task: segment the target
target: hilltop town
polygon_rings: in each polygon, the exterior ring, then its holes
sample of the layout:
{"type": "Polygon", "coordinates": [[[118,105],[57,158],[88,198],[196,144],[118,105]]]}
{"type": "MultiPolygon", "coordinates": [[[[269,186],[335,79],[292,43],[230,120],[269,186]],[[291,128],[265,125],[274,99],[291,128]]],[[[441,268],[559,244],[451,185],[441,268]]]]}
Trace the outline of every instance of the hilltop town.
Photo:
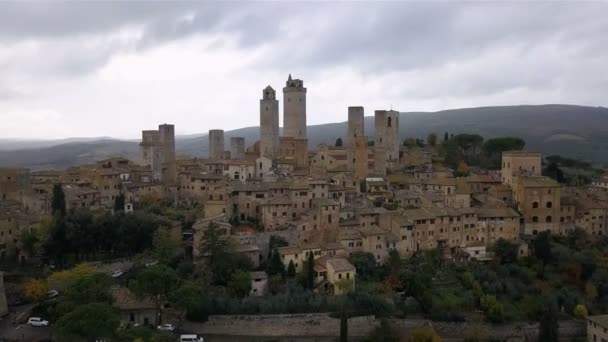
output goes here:
{"type": "MultiPolygon", "coordinates": [[[[259,105],[260,141],[247,141],[239,136],[226,141],[222,128],[208,130],[209,152],[207,159],[176,155],[174,125],[161,123],[156,130],[142,130],[139,161],[117,157],[63,170],[36,171],[6,168],[0,169],[0,259],[20,263],[48,267],[68,269],[83,262],[102,270],[101,262],[122,260],[102,271],[118,279],[137,265],[136,256],[143,256],[145,265],[163,262],[158,251],[169,247],[168,261],[177,253],[193,264],[182,277],[196,283],[206,272],[214,276],[204,284],[227,287],[237,297],[263,297],[280,293],[277,283],[286,284],[291,276],[312,294],[338,297],[357,292],[360,284],[380,283],[382,288],[416,299],[419,312],[432,313],[436,302],[424,303],[425,295],[407,283],[432,262],[443,264],[433,269],[428,285],[444,276],[460,283],[476,298],[471,301],[489,322],[509,322],[509,315],[493,316],[500,305],[507,305],[506,289],[492,291],[477,269],[463,269],[458,275],[437,269],[456,269],[454,265],[516,265],[527,270],[543,265],[537,279],[547,279],[544,266],[556,261],[550,257],[544,260],[539,240],[555,246],[576,235],[589,246],[599,248],[608,230],[608,179],[598,173],[586,182],[562,182],[560,168],[550,169],[540,152],[528,151],[516,138],[497,138],[484,142],[475,133],[455,135],[439,132],[423,140],[400,136],[398,110],[374,110],[374,139],[364,128],[365,107],[345,107],[349,128],[334,145],[309,146],[307,135],[307,90],[303,81],[289,76],[283,89],[283,130],[279,129],[279,97],[270,85],[262,90],[259,105]],[[78,229],[85,221],[96,227],[128,226],[134,229],[117,232],[106,244],[102,233],[83,236],[78,229]],[[248,267],[211,263],[220,251],[249,261],[248,267]],[[141,213],[153,213],[158,221],[145,221],[141,213]],[[164,246],[159,240],[176,241],[176,246],[164,246]],[[490,308],[487,295],[499,301],[490,308]],[[237,287],[237,273],[246,284],[237,287]],[[490,141],[502,144],[489,151],[490,141]],[[195,264],[209,263],[201,272],[195,264]],[[381,268],[383,276],[370,275],[381,268]],[[166,231],[164,235],[143,227],[166,231]],[[466,272],[472,279],[457,278],[466,272]],[[234,270],[229,274],[222,274],[222,269],[234,270]],[[122,238],[130,240],[117,246],[122,238]]],[[[158,325],[171,319],[154,311],[154,305],[135,295],[128,281],[116,281],[112,289],[113,307],[121,312],[121,319],[130,323],[158,325]]],[[[608,288],[599,288],[588,265],[581,261],[571,271],[581,294],[592,285],[596,295],[561,303],[560,312],[573,316],[579,305],[600,314],[607,306],[608,288]]],[[[7,312],[6,300],[0,300],[0,315],[7,312]]],[[[226,309],[217,313],[247,313],[226,309]]],[[[328,305],[320,310],[332,311],[335,306],[328,305]]],[[[459,310],[444,308],[436,311],[451,312],[459,310]]],[[[184,304],[191,318],[193,309],[184,304]]]]}

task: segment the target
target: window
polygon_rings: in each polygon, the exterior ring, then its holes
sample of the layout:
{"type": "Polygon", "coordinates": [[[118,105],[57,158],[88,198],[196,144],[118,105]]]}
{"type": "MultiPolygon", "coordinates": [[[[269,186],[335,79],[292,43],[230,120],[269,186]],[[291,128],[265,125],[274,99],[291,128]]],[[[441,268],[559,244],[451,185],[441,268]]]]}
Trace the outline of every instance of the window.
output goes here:
{"type": "Polygon", "coordinates": [[[547,216],[546,219],[546,223],[551,223],[552,221],[552,216],[547,216]]]}
{"type": "Polygon", "coordinates": [[[546,208],[552,208],[552,202],[550,201],[546,203],[546,208]]]}
{"type": "Polygon", "coordinates": [[[388,117],[387,127],[392,127],[392,117],[388,117]]]}
{"type": "Polygon", "coordinates": [[[534,208],[538,208],[539,207],[539,203],[537,202],[533,202],[532,207],[534,208]]]}
{"type": "Polygon", "coordinates": [[[532,218],[532,222],[537,223],[538,221],[538,217],[537,216],[533,216],[532,218]]]}

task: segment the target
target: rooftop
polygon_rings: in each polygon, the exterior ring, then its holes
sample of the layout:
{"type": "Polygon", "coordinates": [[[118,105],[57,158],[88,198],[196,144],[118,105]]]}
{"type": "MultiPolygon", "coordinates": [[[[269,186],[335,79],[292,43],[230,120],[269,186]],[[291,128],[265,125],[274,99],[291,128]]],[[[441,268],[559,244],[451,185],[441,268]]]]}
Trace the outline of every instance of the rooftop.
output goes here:
{"type": "Polygon", "coordinates": [[[331,266],[336,272],[353,271],[355,268],[348,260],[340,258],[335,258],[327,260],[327,264],[331,266]]]}
{"type": "Polygon", "coordinates": [[[597,324],[605,328],[608,328],[608,315],[599,315],[595,316],[590,316],[587,318],[588,320],[597,324]]]}
{"type": "Polygon", "coordinates": [[[528,187],[560,187],[560,184],[551,178],[542,176],[521,176],[523,177],[519,177],[519,181],[523,186],[528,187]]]}

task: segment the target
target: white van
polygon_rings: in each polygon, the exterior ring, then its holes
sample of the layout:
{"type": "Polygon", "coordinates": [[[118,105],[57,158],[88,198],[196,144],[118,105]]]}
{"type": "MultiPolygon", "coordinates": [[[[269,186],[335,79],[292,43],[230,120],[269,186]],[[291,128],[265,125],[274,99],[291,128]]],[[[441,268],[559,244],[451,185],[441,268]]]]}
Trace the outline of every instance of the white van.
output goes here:
{"type": "Polygon", "coordinates": [[[194,334],[185,334],[180,336],[180,342],[204,342],[204,340],[202,337],[198,337],[198,335],[194,334]]]}

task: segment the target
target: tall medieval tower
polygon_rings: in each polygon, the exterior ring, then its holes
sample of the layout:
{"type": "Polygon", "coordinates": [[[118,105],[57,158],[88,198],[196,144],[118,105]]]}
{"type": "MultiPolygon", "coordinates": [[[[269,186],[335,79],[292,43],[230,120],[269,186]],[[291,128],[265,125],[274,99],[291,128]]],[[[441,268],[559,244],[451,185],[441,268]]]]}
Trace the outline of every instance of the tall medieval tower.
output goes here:
{"type": "Polygon", "coordinates": [[[290,74],[283,90],[284,98],[284,122],[283,120],[284,129],[283,136],[298,139],[307,139],[306,126],[306,94],[307,90],[303,85],[303,81],[299,79],[292,79],[291,74],[290,74]]]}
{"type": "Polygon", "coordinates": [[[385,175],[388,164],[399,160],[399,111],[376,110],[375,113],[375,131],[374,154],[375,165],[374,170],[377,175],[385,175]]]}
{"type": "Polygon", "coordinates": [[[224,130],[220,129],[213,129],[208,131],[209,145],[209,151],[208,155],[209,159],[215,161],[224,159],[224,153],[225,149],[224,144],[224,130]]]}
{"type": "Polygon", "coordinates": [[[275,91],[271,86],[267,86],[263,91],[263,96],[260,102],[260,156],[266,157],[272,159],[278,157],[280,149],[279,146],[279,106],[275,91]]]}
{"type": "Polygon", "coordinates": [[[175,185],[177,182],[177,167],[176,160],[175,137],[175,132],[174,125],[170,124],[159,125],[159,134],[162,151],[163,166],[162,179],[165,185],[175,185]]]}
{"type": "Polygon", "coordinates": [[[352,172],[355,177],[360,179],[367,177],[368,159],[368,140],[364,133],[364,107],[348,107],[348,120],[347,143],[346,141],[347,149],[348,170],[352,172]]]}

